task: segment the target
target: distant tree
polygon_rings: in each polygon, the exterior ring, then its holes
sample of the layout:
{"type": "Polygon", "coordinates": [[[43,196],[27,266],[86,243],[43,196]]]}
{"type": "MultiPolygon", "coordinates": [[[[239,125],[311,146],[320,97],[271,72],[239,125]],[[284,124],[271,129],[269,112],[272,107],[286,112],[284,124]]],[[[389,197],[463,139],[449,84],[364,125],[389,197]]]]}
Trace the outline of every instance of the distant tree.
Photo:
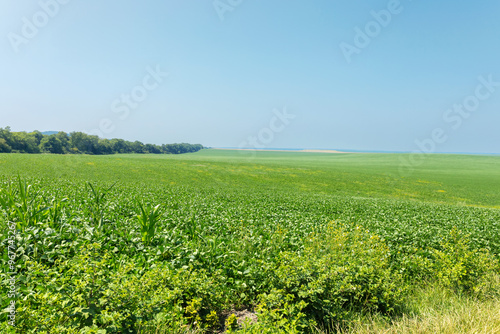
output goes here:
{"type": "Polygon", "coordinates": [[[62,145],[64,153],[67,154],[67,153],[71,153],[70,139],[68,134],[65,132],[61,131],[54,135],[60,140],[60,141],[62,145]]]}
{"type": "Polygon", "coordinates": [[[72,150],[76,153],[83,153],[86,151],[85,138],[87,135],[81,132],[71,132],[70,135],[70,146],[72,150]]]}
{"type": "Polygon", "coordinates": [[[10,153],[12,150],[13,149],[9,146],[4,138],[0,138],[0,153],[10,153]]]}
{"type": "Polygon", "coordinates": [[[0,128],[0,153],[16,152],[25,153],[38,153],[43,152],[47,153],[68,154],[68,153],[75,154],[79,153],[88,154],[142,153],[165,154],[179,154],[199,151],[203,146],[199,144],[180,143],[159,145],[151,144],[144,144],[139,141],[132,142],[121,139],[104,139],[81,132],[73,132],[69,134],[62,131],[51,135],[45,135],[38,131],[34,131],[29,133],[23,132],[11,132],[10,127],[0,128]]]}
{"type": "Polygon", "coordinates": [[[112,154],[116,153],[113,151],[113,146],[110,140],[108,139],[99,139],[98,142],[98,153],[96,154],[112,154]]]}
{"type": "Polygon", "coordinates": [[[10,147],[11,145],[13,151],[17,153],[23,153],[27,152],[26,137],[26,133],[20,132],[13,132],[11,135],[11,140],[10,147]]]}
{"type": "Polygon", "coordinates": [[[42,140],[40,144],[40,148],[42,152],[58,154],[64,154],[64,151],[63,146],[60,140],[57,136],[58,135],[51,135],[49,136],[45,136],[42,140]]]}
{"type": "Polygon", "coordinates": [[[40,153],[40,151],[38,141],[36,136],[31,133],[27,133],[29,134],[26,134],[24,139],[25,143],[25,152],[28,153],[40,153]]]}
{"type": "Polygon", "coordinates": [[[110,142],[114,153],[131,153],[132,151],[130,147],[126,141],[122,139],[118,139],[114,138],[116,139],[111,139],[110,142]]]}
{"type": "Polygon", "coordinates": [[[166,144],[165,146],[164,144],[164,149],[167,154],[179,154],[180,152],[180,148],[178,144],[166,144]]]}
{"type": "Polygon", "coordinates": [[[139,141],[134,141],[136,142],[131,143],[131,148],[134,153],[145,153],[144,148],[144,147],[143,143],[139,141]]]}
{"type": "Polygon", "coordinates": [[[87,153],[90,154],[100,154],[99,151],[99,137],[95,135],[91,135],[93,136],[88,136],[87,141],[87,145],[88,149],[87,153]]]}
{"type": "Polygon", "coordinates": [[[4,149],[7,150],[8,148],[8,152],[12,152],[12,143],[13,143],[11,130],[8,126],[4,128],[0,128],[0,138],[4,139],[5,143],[4,149]]]}
{"type": "Polygon", "coordinates": [[[99,138],[96,136],[91,136],[81,132],[72,132],[70,138],[71,147],[77,149],[79,153],[94,154],[99,154],[98,146],[98,142],[99,138]]]}
{"type": "Polygon", "coordinates": [[[44,136],[40,131],[35,130],[35,131],[32,132],[28,134],[33,137],[35,140],[36,145],[39,146],[44,136]]]}
{"type": "Polygon", "coordinates": [[[146,144],[145,146],[144,144],[144,149],[149,153],[158,154],[162,153],[161,148],[156,145],[150,144],[146,144]]]}
{"type": "Polygon", "coordinates": [[[11,130],[8,126],[4,128],[0,128],[0,138],[3,138],[8,144],[11,140],[11,130]]]}

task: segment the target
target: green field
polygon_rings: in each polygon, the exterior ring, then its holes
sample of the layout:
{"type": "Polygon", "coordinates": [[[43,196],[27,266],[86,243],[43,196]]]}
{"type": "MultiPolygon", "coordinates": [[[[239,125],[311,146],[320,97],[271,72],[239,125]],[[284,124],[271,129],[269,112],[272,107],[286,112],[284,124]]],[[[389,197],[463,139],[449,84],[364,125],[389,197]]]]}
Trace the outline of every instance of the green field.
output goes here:
{"type": "MultiPolygon", "coordinates": [[[[376,318],[378,322],[390,324],[403,316],[421,317],[422,305],[415,302],[423,289],[431,286],[449,292],[448,296],[497,305],[500,245],[500,156],[427,155],[420,166],[401,174],[401,159],[408,159],[405,154],[338,154],[279,152],[250,152],[226,150],[203,150],[194,154],[171,155],[113,155],[109,156],[0,154],[0,197],[3,276],[2,309],[9,305],[8,257],[9,233],[15,225],[15,264],[17,272],[16,326],[21,333],[166,333],[208,332],[283,333],[354,331],[360,322],[376,318]],[[257,316],[258,321],[242,328],[231,314],[243,311],[257,316]]],[[[10,330],[5,311],[2,315],[2,333],[10,330]]]]}

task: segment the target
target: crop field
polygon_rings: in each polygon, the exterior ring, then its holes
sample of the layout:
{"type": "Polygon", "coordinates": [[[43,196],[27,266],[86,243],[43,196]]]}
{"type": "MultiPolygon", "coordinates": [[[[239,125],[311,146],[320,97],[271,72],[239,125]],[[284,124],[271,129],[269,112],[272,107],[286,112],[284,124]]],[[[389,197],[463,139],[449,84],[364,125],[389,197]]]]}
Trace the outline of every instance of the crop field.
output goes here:
{"type": "Polygon", "coordinates": [[[252,152],[210,149],[183,155],[49,155],[0,154],[0,202],[2,269],[1,318],[0,333],[14,333],[8,322],[14,314],[17,333],[322,333],[359,331],[368,323],[389,327],[402,319],[416,321],[425,314],[421,296],[439,291],[448,300],[490,306],[499,316],[486,332],[500,331],[498,300],[500,286],[500,156],[444,155],[426,155],[421,164],[410,169],[401,167],[409,154],[334,154],[285,152],[252,152]]]}

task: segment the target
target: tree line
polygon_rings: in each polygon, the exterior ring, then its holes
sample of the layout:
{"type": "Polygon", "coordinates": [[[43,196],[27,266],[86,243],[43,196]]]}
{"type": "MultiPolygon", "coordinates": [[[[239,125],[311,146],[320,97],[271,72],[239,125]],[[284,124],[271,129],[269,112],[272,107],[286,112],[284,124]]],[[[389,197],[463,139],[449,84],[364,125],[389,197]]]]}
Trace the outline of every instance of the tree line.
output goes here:
{"type": "Polygon", "coordinates": [[[100,155],[120,153],[137,153],[144,154],[148,153],[157,154],[179,154],[196,152],[204,148],[201,144],[195,144],[181,143],[157,145],[153,144],[144,144],[138,140],[133,142],[120,139],[104,139],[94,135],[89,135],[82,132],[75,132],[67,133],[62,131],[54,134],[43,134],[39,131],[28,132],[12,132],[9,126],[5,128],[0,128],[0,153],[43,153],[66,154],[85,154],[100,155]]]}

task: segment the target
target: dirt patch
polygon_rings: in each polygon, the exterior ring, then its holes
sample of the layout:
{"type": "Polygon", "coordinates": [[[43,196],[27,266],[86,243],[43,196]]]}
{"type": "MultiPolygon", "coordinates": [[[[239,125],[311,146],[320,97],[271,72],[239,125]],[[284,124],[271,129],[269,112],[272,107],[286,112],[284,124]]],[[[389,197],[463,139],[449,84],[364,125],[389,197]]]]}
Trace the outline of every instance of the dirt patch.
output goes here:
{"type": "Polygon", "coordinates": [[[257,321],[257,315],[249,310],[244,309],[244,310],[234,312],[237,318],[238,325],[242,326],[245,322],[246,321],[248,321],[250,323],[256,323],[257,321]]]}
{"type": "Polygon", "coordinates": [[[221,324],[224,329],[221,333],[226,333],[225,323],[226,319],[232,315],[233,313],[237,318],[237,322],[240,327],[242,327],[245,322],[251,323],[252,324],[257,322],[258,318],[256,314],[256,313],[249,309],[242,309],[240,310],[235,310],[227,311],[223,312],[223,313],[220,318],[221,320],[221,324]]]}

